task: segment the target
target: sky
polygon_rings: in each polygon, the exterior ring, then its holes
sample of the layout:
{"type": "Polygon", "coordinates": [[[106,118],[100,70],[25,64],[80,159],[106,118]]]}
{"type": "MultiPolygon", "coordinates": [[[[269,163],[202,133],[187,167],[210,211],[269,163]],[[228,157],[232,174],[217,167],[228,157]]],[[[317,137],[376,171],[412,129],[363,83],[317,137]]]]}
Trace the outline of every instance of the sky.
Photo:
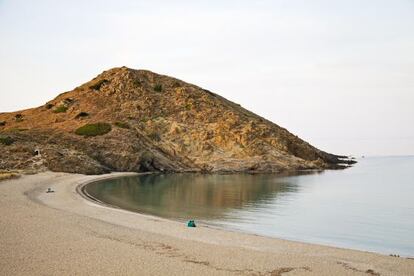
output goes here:
{"type": "Polygon", "coordinates": [[[62,92],[71,90],[109,68],[123,66],[138,69],[145,69],[175,77],[213,91],[274,122],[323,150],[338,154],[363,155],[414,155],[414,0],[359,0],[335,1],[331,0],[215,1],[77,1],[38,1],[0,0],[0,112],[13,111],[42,105],[62,92]]]}

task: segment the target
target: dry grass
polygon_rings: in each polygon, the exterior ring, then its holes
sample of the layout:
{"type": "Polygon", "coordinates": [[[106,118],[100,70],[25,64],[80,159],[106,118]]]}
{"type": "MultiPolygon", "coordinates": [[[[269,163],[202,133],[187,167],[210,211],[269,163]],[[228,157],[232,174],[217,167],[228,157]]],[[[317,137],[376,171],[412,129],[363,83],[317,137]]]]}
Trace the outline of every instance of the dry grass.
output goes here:
{"type": "Polygon", "coordinates": [[[0,181],[10,179],[12,179],[20,177],[20,174],[16,173],[17,172],[10,172],[4,171],[6,172],[0,171],[0,181]]]}

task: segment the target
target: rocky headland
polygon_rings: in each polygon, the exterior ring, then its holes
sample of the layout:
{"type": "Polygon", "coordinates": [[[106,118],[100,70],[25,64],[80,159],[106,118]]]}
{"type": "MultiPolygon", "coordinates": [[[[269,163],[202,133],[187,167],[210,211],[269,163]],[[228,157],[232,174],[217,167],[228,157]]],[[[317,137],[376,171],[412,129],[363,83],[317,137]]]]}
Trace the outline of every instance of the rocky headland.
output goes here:
{"type": "Polygon", "coordinates": [[[9,113],[0,113],[0,171],[20,170],[36,172],[47,170],[62,172],[89,174],[100,174],[114,171],[137,172],[149,171],[172,172],[279,172],[315,169],[329,169],[342,168],[354,161],[319,150],[283,128],[210,91],[171,77],[157,74],[146,70],[134,70],[123,66],[105,71],[92,80],[68,92],[63,93],[40,107],[9,113]]]}

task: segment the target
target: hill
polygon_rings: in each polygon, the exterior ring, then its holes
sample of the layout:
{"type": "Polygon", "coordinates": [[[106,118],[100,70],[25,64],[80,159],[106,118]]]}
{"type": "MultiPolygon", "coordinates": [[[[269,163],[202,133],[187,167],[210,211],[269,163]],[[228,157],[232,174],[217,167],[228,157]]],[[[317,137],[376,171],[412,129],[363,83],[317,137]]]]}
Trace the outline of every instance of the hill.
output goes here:
{"type": "Polygon", "coordinates": [[[341,168],[340,164],[353,161],[343,161],[344,156],[338,156],[321,151],[279,126],[210,91],[174,78],[143,70],[137,70],[121,67],[105,71],[92,80],[68,92],[63,93],[40,107],[9,113],[0,113],[0,169],[45,170],[90,174],[99,174],[112,171],[219,172],[276,172],[312,169],[341,168]]]}

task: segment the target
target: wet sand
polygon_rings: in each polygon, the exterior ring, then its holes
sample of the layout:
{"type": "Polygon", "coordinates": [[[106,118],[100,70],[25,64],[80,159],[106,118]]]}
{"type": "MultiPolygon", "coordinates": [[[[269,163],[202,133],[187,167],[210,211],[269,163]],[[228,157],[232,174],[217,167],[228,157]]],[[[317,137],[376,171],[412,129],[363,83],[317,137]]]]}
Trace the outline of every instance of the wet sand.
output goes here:
{"type": "Polygon", "coordinates": [[[173,275],[369,275],[414,275],[414,260],[387,256],[378,254],[289,241],[216,229],[203,225],[196,228],[188,228],[182,223],[108,207],[95,203],[80,195],[77,190],[78,186],[93,180],[126,174],[115,174],[100,176],[89,176],[48,172],[0,182],[0,275],[173,275]],[[56,192],[44,193],[50,186],[56,192]]]}

